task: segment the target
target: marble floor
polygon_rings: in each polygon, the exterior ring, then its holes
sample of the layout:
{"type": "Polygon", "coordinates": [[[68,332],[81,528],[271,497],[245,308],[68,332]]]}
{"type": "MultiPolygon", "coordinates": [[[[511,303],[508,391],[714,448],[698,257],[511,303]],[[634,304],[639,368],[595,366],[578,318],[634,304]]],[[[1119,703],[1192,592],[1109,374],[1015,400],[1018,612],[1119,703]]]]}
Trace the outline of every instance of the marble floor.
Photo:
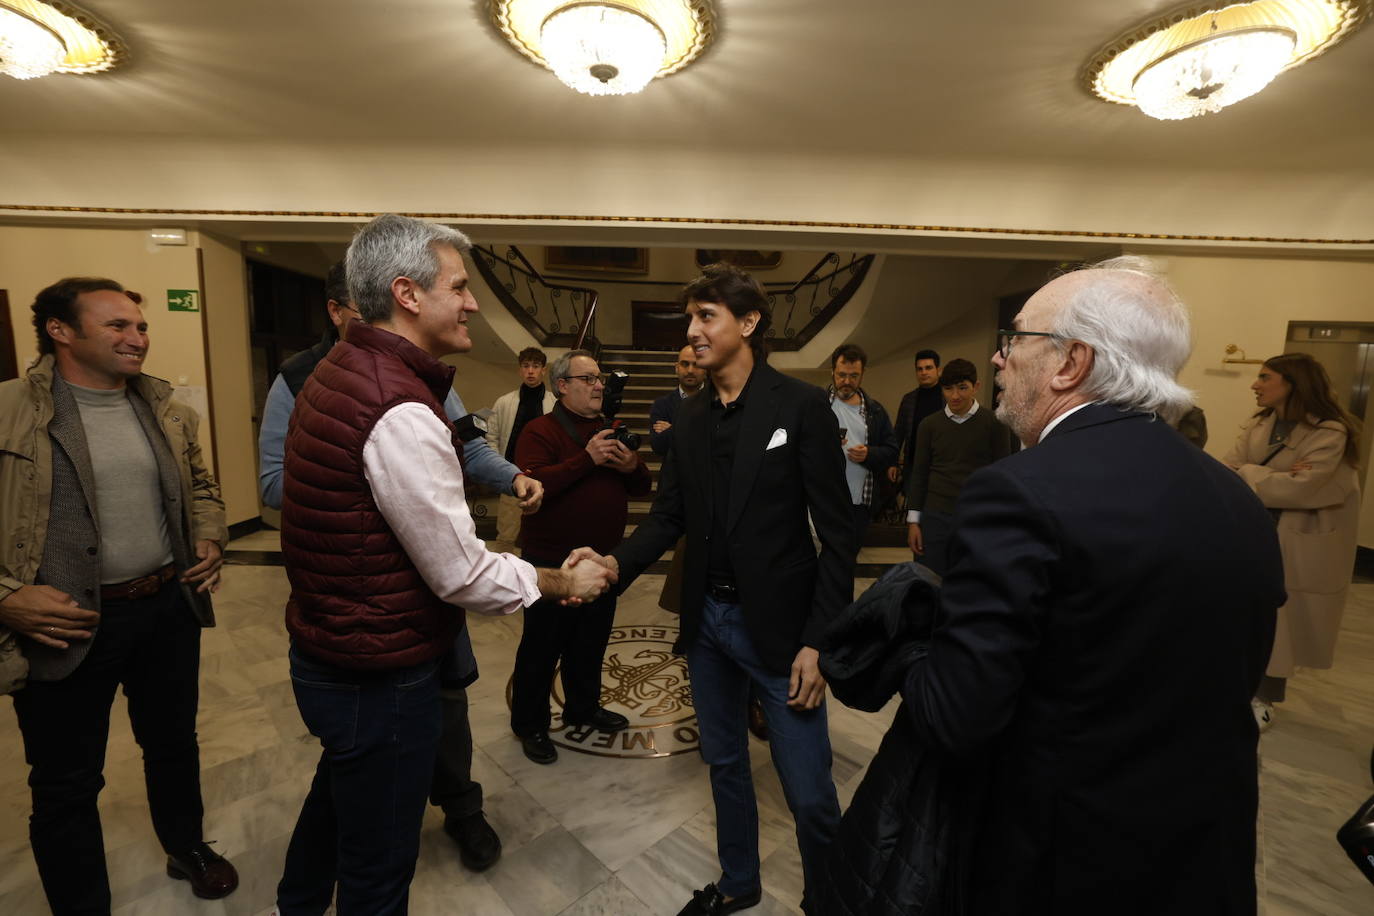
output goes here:
{"type": "MultiPolygon", "coordinates": [[[[716,878],[713,813],[705,769],[696,753],[630,758],[563,752],[553,767],[530,763],[508,730],[505,692],[522,626],[520,615],[468,618],[483,676],[471,690],[476,776],[486,791],[486,812],[504,841],[503,859],[482,875],[464,870],[432,807],[426,816],[420,861],[412,890],[412,913],[494,916],[560,914],[675,914],[694,888],[716,878]]],[[[240,869],[242,887],[225,901],[197,901],[185,883],[168,880],[146,811],[139,758],[121,698],[116,704],[101,805],[116,914],[263,914],[270,910],[290,830],[319,752],[297,715],[288,678],[281,608],[288,588],[283,568],[271,563],[275,532],[241,538],[216,603],[221,626],[204,632],[200,724],[206,837],[240,869]]],[[[1274,729],[1263,737],[1260,908],[1264,914],[1360,914],[1374,911],[1374,892],[1332,839],[1335,829],[1372,792],[1367,762],[1374,737],[1374,583],[1364,579],[1352,589],[1336,668],[1295,678],[1274,729]]],[[[27,772],[13,715],[0,712],[0,914],[23,916],[47,912],[27,843],[27,772]]],[[[792,825],[765,744],[753,741],[765,894],[759,915],[796,913],[802,880],[792,825]]],[[[847,805],[896,707],[869,716],[831,703],[830,722],[841,803],[847,805]]],[[[621,600],[616,624],[641,636],[677,621],[655,606],[662,576],[644,576],[621,600]]],[[[897,550],[865,557],[872,564],[903,559],[897,550]]]]}

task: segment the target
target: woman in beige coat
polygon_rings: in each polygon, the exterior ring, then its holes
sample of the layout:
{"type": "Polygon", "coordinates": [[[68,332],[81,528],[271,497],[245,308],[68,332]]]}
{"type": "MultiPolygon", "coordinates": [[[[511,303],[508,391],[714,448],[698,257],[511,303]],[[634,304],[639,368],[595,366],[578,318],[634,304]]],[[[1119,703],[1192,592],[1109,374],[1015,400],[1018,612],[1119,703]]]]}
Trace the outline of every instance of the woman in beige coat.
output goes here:
{"type": "Polygon", "coordinates": [[[1352,572],[1360,501],[1357,471],[1358,464],[1359,422],[1338,404],[1325,368],[1310,355],[1291,352],[1266,360],[1253,386],[1259,411],[1247,422],[1225,460],[1246,481],[1276,516],[1288,601],[1279,611],[1274,649],[1254,704],[1261,731],[1270,725],[1273,704],[1284,700],[1286,683],[1297,667],[1330,668],[1352,572]]]}

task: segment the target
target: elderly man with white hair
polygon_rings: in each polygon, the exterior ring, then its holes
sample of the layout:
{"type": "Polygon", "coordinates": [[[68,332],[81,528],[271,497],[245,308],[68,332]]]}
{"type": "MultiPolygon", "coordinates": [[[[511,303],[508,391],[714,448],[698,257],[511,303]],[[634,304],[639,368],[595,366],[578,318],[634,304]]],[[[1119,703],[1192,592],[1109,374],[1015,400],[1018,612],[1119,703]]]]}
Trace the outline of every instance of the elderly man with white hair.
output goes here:
{"type": "Polygon", "coordinates": [[[1190,407],[1191,395],[1174,380],[1190,352],[1188,312],[1147,261],[1120,257],[1052,280],[1027,302],[992,358],[1002,395],[997,415],[1028,447],[970,476],[960,497],[940,616],[927,656],[911,670],[902,693],[919,741],[953,759],[985,762],[992,775],[968,864],[969,912],[978,914],[1101,913],[1125,914],[1254,913],[1258,735],[1249,703],[1265,667],[1284,591],[1274,523],[1255,497],[1228,469],[1190,444],[1166,422],[1190,407]]]}

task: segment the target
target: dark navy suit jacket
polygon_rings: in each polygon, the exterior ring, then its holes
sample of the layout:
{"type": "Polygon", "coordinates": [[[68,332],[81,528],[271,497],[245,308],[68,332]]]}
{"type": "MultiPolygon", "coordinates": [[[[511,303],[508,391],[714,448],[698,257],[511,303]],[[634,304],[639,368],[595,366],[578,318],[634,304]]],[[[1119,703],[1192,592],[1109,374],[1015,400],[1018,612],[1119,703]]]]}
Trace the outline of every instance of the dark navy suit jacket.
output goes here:
{"type": "Polygon", "coordinates": [[[950,567],[942,588],[942,612],[927,658],[913,666],[902,694],[921,741],[956,757],[976,755],[991,762],[994,774],[971,877],[973,912],[980,914],[1253,914],[1258,731],[1249,705],[1273,644],[1276,610],[1285,600],[1274,521],[1237,475],[1154,417],[1097,404],[1068,416],[1043,442],[970,475],[957,504],[950,567]]]}

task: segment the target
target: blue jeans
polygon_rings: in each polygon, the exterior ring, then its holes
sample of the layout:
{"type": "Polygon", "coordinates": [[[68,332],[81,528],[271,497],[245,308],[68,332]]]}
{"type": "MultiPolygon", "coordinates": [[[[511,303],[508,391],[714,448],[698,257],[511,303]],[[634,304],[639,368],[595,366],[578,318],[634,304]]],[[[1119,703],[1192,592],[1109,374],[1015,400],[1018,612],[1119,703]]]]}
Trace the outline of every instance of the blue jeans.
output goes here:
{"type": "Polygon", "coordinates": [[[765,668],[754,649],[739,605],[706,597],[699,634],[687,654],[703,756],[708,764],[716,813],[718,855],[723,874],[717,885],[724,896],[737,897],[759,889],[758,818],[748,750],[747,713],[750,681],[762,703],[769,728],[771,755],[795,823],[806,887],[814,888],[824,852],[835,835],[841,815],[830,770],[832,761],[825,705],[807,712],[787,707],[789,678],[765,668]]]}
{"type": "Polygon", "coordinates": [[[276,891],[282,916],[321,915],[330,904],[336,882],[338,916],[378,916],[407,913],[408,891],[418,855],[421,828],[440,732],[441,718],[437,661],[391,671],[369,672],[343,669],[306,657],[291,648],[290,663],[294,692],[304,723],[324,746],[312,786],[303,804],[288,850],[284,873],[276,891]]]}

